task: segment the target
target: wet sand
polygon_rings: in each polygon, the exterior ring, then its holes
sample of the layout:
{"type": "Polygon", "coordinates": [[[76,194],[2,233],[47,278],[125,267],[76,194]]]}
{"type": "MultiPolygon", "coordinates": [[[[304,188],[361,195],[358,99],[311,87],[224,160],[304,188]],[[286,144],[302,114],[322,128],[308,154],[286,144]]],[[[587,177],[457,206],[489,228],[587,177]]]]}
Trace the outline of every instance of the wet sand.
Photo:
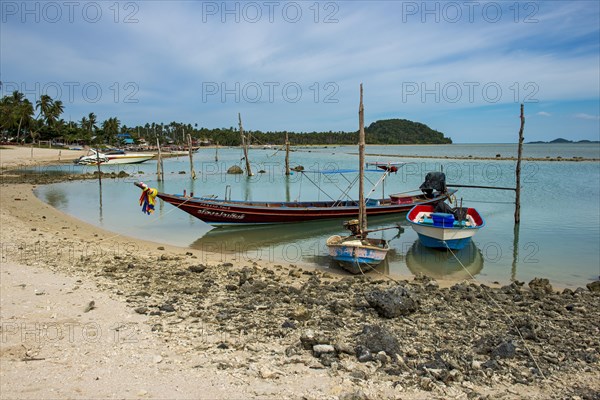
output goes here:
{"type": "MultiPolygon", "coordinates": [[[[558,291],[543,280],[490,288],[475,281],[441,284],[424,276],[395,282],[377,275],[346,277],[287,264],[267,263],[221,263],[219,255],[123,237],[79,221],[41,202],[33,194],[34,183],[15,183],[15,177],[0,183],[1,292],[0,397],[5,398],[209,398],[406,399],[600,399],[600,286],[558,291]]],[[[5,165],[7,150],[0,150],[0,162],[5,165]]],[[[11,167],[21,162],[14,156],[11,167]]]]}

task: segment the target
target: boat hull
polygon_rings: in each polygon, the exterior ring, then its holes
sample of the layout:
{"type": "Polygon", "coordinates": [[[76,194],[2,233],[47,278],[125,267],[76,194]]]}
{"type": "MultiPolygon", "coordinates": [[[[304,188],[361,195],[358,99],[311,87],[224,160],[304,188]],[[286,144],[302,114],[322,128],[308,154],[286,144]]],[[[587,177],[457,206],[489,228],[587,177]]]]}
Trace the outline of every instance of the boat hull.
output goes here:
{"type": "Polygon", "coordinates": [[[475,209],[471,208],[467,209],[467,215],[468,225],[463,223],[453,223],[448,226],[443,224],[437,226],[425,221],[428,219],[422,216],[429,216],[434,213],[434,207],[429,205],[419,205],[411,209],[406,218],[418,235],[420,241],[424,246],[432,248],[444,249],[461,250],[471,242],[472,238],[485,224],[484,220],[475,209]]]}
{"type": "MultiPolygon", "coordinates": [[[[293,223],[308,221],[334,219],[349,219],[356,218],[359,208],[357,202],[252,202],[230,201],[196,198],[159,193],[158,197],[163,200],[203,221],[212,225],[293,223]]],[[[402,202],[385,199],[368,202],[366,209],[368,216],[375,216],[406,212],[417,204],[435,204],[445,199],[447,195],[440,195],[433,198],[427,198],[424,194],[414,196],[406,196],[402,202]]]]}
{"type": "Polygon", "coordinates": [[[155,156],[152,154],[136,153],[114,154],[104,154],[100,153],[98,156],[92,155],[84,156],[77,160],[77,164],[84,165],[97,165],[98,163],[102,165],[136,164],[141,163],[150,160],[155,156]]]}
{"type": "Polygon", "coordinates": [[[360,240],[351,240],[345,239],[335,234],[327,240],[327,246],[331,257],[344,269],[353,274],[358,274],[366,272],[378,266],[385,258],[389,249],[387,242],[381,239],[367,239],[361,242],[360,240]]]}
{"type": "Polygon", "coordinates": [[[128,164],[136,164],[144,162],[152,159],[155,155],[127,155],[123,156],[117,157],[108,156],[108,161],[100,164],[105,165],[128,164]]]}

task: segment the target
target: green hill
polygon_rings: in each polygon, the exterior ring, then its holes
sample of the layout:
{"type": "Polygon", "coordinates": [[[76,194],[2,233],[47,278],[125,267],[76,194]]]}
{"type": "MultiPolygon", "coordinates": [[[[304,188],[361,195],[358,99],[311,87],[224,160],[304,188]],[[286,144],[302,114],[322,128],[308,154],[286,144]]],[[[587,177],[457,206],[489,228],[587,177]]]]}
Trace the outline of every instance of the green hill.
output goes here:
{"type": "Polygon", "coordinates": [[[385,144],[446,144],[453,143],[451,139],[445,137],[443,133],[432,129],[424,124],[403,119],[391,119],[387,120],[381,120],[371,123],[365,130],[368,143],[385,144]]]}

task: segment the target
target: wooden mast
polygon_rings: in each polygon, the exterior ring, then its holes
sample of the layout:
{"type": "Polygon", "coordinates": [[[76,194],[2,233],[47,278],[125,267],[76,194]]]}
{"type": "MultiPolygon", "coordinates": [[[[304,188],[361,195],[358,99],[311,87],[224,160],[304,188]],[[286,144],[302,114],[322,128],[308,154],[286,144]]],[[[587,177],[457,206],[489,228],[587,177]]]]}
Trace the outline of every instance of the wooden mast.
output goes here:
{"type": "Polygon", "coordinates": [[[289,148],[290,146],[288,138],[288,134],[286,131],[285,142],[285,147],[286,151],[285,156],[285,175],[290,175],[289,158],[289,148]]]}
{"type": "Polygon", "coordinates": [[[188,149],[189,153],[190,165],[190,171],[192,179],[196,179],[196,173],[194,168],[193,159],[192,139],[190,134],[187,134],[188,149]]]}
{"type": "Polygon", "coordinates": [[[520,106],[520,117],[521,123],[519,132],[518,155],[516,167],[516,184],[515,211],[514,218],[515,224],[520,224],[520,198],[521,168],[522,150],[524,138],[523,134],[525,121],[524,112],[524,106],[522,103],[520,106]]]}
{"type": "Polygon", "coordinates": [[[368,229],[367,224],[364,193],[364,161],[365,143],[364,120],[363,93],[363,87],[361,82],[360,87],[359,119],[359,222],[361,237],[365,234],[368,229]]]}
{"type": "Polygon", "coordinates": [[[157,167],[157,180],[158,182],[162,181],[162,158],[160,144],[158,137],[157,138],[157,148],[158,152],[157,167]]]}
{"type": "Polygon", "coordinates": [[[249,176],[253,176],[253,175],[248,157],[248,150],[247,145],[244,134],[242,124],[241,115],[242,114],[238,113],[239,125],[240,132],[242,144],[246,166],[247,175],[249,176]]]}

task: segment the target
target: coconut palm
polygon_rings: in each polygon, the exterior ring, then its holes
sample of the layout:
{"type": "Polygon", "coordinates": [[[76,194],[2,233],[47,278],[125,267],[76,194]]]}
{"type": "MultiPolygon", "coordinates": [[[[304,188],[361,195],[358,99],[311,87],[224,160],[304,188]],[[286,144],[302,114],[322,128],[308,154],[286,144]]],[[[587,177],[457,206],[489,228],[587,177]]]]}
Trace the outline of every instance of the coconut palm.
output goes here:
{"type": "Polygon", "coordinates": [[[113,139],[116,139],[116,136],[119,132],[120,121],[115,117],[113,117],[106,120],[102,123],[102,128],[106,137],[108,142],[111,143],[113,142],[113,139]]]}
{"type": "Polygon", "coordinates": [[[15,118],[18,118],[17,137],[17,144],[20,139],[21,128],[25,127],[29,128],[31,125],[32,118],[34,114],[34,110],[33,105],[28,99],[24,99],[16,108],[15,118]]]}
{"type": "Polygon", "coordinates": [[[39,109],[38,120],[41,116],[44,121],[48,124],[48,119],[51,114],[51,110],[53,106],[53,99],[49,95],[45,94],[40,96],[39,100],[36,103],[36,110],[39,109]]]}
{"type": "Polygon", "coordinates": [[[51,123],[48,125],[53,125],[59,120],[60,116],[64,111],[64,106],[62,101],[60,100],[55,100],[57,101],[53,101],[50,111],[50,117],[51,123]]]}
{"type": "Polygon", "coordinates": [[[88,116],[88,130],[90,134],[98,128],[97,125],[97,117],[92,111],[88,116]]]}

